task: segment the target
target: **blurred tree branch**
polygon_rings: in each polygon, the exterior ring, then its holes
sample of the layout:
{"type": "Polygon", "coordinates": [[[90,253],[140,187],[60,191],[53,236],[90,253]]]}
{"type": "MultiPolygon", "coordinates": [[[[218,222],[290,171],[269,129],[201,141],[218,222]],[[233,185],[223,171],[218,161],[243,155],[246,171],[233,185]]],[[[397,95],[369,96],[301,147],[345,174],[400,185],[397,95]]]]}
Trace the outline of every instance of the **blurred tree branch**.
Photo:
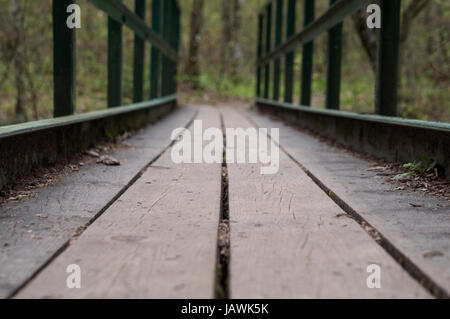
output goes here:
{"type": "Polygon", "coordinates": [[[191,14],[190,30],[189,43],[188,55],[186,63],[185,72],[191,79],[191,83],[194,87],[198,87],[198,78],[200,74],[199,57],[200,44],[202,27],[203,27],[203,14],[204,0],[194,0],[192,7],[191,14]]]}
{"type": "MultiPolygon", "coordinates": [[[[377,63],[378,33],[367,27],[367,19],[369,15],[365,9],[361,9],[352,16],[353,23],[370,62],[372,68],[375,72],[377,63]]],[[[407,41],[411,31],[411,27],[414,20],[431,2],[431,0],[413,0],[403,12],[402,17],[402,22],[400,34],[400,47],[407,41]]],[[[375,2],[379,4],[379,0],[375,2]]]]}

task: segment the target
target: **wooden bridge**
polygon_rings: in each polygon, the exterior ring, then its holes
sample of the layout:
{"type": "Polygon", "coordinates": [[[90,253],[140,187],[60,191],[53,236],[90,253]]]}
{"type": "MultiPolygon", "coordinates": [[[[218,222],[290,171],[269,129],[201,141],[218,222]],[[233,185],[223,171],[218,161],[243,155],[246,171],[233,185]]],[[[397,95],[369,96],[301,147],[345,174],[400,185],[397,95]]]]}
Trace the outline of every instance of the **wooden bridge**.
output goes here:
{"type": "MultiPolygon", "coordinates": [[[[339,111],[342,21],[368,2],[360,0],[333,0],[328,11],[316,19],[314,15],[314,0],[272,0],[262,9],[259,20],[256,100],[251,107],[177,105],[176,81],[180,24],[180,11],[176,0],[152,0],[152,27],[143,21],[146,0],[137,0],[135,13],[117,0],[91,0],[92,4],[108,14],[108,110],[75,115],[75,30],[66,28],[67,6],[75,1],[53,1],[54,45],[54,119],[0,127],[0,185],[3,201],[0,211],[0,298],[37,298],[448,298],[450,291],[450,208],[448,182],[439,198],[391,181],[386,162],[407,163],[419,160],[425,155],[435,160],[441,170],[450,176],[450,125],[396,118],[398,39],[400,0],[382,0],[382,26],[379,40],[376,115],[365,115],[339,111]],[[224,162],[175,163],[171,153],[180,141],[172,138],[174,129],[183,128],[195,139],[195,122],[200,119],[203,129],[215,128],[222,132],[224,162]],[[236,143],[227,137],[227,128],[243,128],[241,135],[261,128],[272,152],[280,151],[276,174],[261,174],[261,163],[229,161],[230,154],[249,154],[255,151],[250,143],[236,143]],[[326,109],[310,108],[314,38],[327,31],[329,40],[326,109]],[[122,106],[122,27],[128,27],[135,33],[134,60],[134,104],[122,106]],[[300,104],[293,101],[294,58],[297,47],[303,49],[302,92],[300,104]],[[144,42],[151,42],[151,92],[144,91],[144,42]],[[295,29],[295,5],[305,4],[305,26],[299,33],[295,29]],[[72,266],[78,266],[81,288],[71,287],[72,266]],[[11,183],[28,186],[14,195],[7,192],[11,183]],[[120,165],[102,165],[105,159],[120,165]],[[271,129],[279,129],[279,138],[271,133],[271,129]]],[[[204,148],[210,142],[200,136],[204,148]]]]}

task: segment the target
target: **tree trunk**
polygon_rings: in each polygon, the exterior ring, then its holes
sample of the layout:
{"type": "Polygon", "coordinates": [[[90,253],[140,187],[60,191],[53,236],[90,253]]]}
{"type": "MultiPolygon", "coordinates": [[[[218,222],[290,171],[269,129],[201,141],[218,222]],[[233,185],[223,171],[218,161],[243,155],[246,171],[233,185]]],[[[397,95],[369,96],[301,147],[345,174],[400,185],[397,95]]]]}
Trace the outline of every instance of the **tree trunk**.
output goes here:
{"type": "MultiPolygon", "coordinates": [[[[366,13],[365,8],[356,12],[352,17],[353,23],[367,55],[373,70],[376,71],[378,42],[377,32],[368,28],[367,25],[367,21],[368,13],[366,13]]],[[[408,39],[413,21],[425,7],[431,3],[431,0],[415,0],[410,2],[409,6],[403,11],[400,35],[400,55],[403,51],[402,48],[404,44],[408,39]]]]}
{"type": "Polygon", "coordinates": [[[12,20],[13,22],[13,28],[15,35],[15,50],[13,59],[15,83],[17,95],[16,99],[15,116],[15,122],[23,122],[27,120],[27,117],[25,107],[25,69],[24,62],[23,23],[23,18],[21,9],[18,0],[10,0],[12,20]]]}
{"type": "Polygon", "coordinates": [[[239,72],[243,55],[241,44],[241,39],[240,39],[242,24],[242,0],[234,0],[233,17],[232,45],[233,46],[232,65],[232,80],[236,83],[239,79],[239,72]]]}
{"type": "Polygon", "coordinates": [[[375,29],[369,29],[367,26],[367,20],[368,14],[363,9],[356,12],[352,17],[353,23],[359,37],[366,53],[373,71],[376,72],[377,62],[378,35],[375,29]]]}
{"type": "Polygon", "coordinates": [[[227,76],[227,70],[229,70],[230,56],[230,50],[232,39],[232,30],[233,26],[232,15],[232,6],[233,2],[230,0],[222,0],[222,36],[221,59],[221,74],[220,78],[227,76]]]}
{"type": "Polygon", "coordinates": [[[420,13],[426,7],[431,3],[431,0],[413,0],[404,12],[402,16],[402,23],[400,35],[400,42],[401,44],[406,42],[408,38],[410,33],[411,27],[413,21],[420,13]]]}
{"type": "Polygon", "coordinates": [[[186,63],[185,72],[190,78],[191,83],[194,87],[198,87],[198,78],[200,74],[199,57],[200,42],[201,32],[203,25],[203,14],[204,0],[194,0],[191,13],[190,34],[189,47],[188,51],[188,55],[186,63]]]}

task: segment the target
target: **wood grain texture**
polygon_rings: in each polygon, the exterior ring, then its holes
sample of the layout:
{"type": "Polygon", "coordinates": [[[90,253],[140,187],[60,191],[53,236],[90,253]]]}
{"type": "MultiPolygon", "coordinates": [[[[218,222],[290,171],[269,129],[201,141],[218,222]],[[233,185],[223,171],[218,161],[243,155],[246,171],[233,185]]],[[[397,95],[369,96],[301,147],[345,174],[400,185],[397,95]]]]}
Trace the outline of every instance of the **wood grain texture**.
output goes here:
{"type": "MultiPolygon", "coordinates": [[[[284,154],[280,152],[280,171],[274,175],[260,175],[259,164],[228,164],[229,182],[229,198],[231,233],[231,298],[237,298],[426,298],[430,295],[417,283],[353,220],[345,216],[340,208],[326,196],[300,168],[284,154]],[[366,270],[369,264],[378,264],[381,268],[381,289],[367,289],[366,281],[369,274],[366,270]]],[[[245,118],[234,110],[222,109],[226,127],[253,127],[245,118]]]]}
{"type": "MultiPolygon", "coordinates": [[[[19,293],[18,298],[213,298],[214,289],[217,239],[217,230],[220,210],[221,164],[173,164],[170,151],[167,151],[126,192],[65,251],[46,268],[41,274],[19,293]],[[77,264],[81,267],[82,277],[82,289],[68,289],[66,285],[66,267],[70,264],[77,264]]],[[[203,120],[204,127],[220,127],[220,119],[217,111],[210,109],[202,109],[198,118],[203,120]]]]}
{"type": "Polygon", "coordinates": [[[278,120],[272,119],[255,112],[246,113],[261,127],[280,127],[282,134],[280,142],[287,152],[303,165],[380,232],[396,247],[443,289],[450,295],[450,203],[444,199],[440,199],[427,196],[415,192],[395,190],[396,185],[386,181],[387,177],[379,176],[377,172],[368,170],[373,164],[321,142],[315,138],[283,123],[278,120]]]}
{"type": "Polygon", "coordinates": [[[4,298],[10,295],[27,280],[76,234],[77,230],[90,222],[109,202],[113,200],[132,179],[135,175],[164,150],[170,143],[170,133],[174,128],[186,126],[195,114],[194,108],[183,108],[176,111],[161,121],[123,142],[128,147],[120,148],[111,155],[121,160],[121,166],[115,167],[93,164],[82,167],[79,172],[75,172],[65,177],[54,185],[34,191],[32,198],[9,204],[0,207],[0,298],[4,298]],[[46,217],[41,219],[38,215],[46,217]]]}

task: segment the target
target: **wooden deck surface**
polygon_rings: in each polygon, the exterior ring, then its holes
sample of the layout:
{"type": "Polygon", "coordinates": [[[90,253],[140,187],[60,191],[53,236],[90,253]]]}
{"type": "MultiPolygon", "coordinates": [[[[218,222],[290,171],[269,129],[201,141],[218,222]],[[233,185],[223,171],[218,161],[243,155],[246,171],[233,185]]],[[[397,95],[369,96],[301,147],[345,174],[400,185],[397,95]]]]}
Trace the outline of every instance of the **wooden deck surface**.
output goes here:
{"type": "MultiPolygon", "coordinates": [[[[207,298],[212,298],[214,294],[217,229],[219,222],[221,183],[221,164],[177,165],[171,159],[171,154],[168,150],[157,160],[127,192],[123,195],[72,245],[48,267],[19,296],[27,298],[207,298]],[[66,267],[71,264],[78,264],[81,268],[83,275],[82,289],[66,289],[66,267]]],[[[197,118],[203,121],[205,127],[220,127],[220,119],[217,111],[210,109],[201,109],[197,118]]]]}
{"type": "MultiPolygon", "coordinates": [[[[157,159],[131,183],[79,237],[72,238],[71,243],[52,259],[48,255],[40,254],[39,259],[30,257],[37,266],[47,256],[49,262],[14,296],[18,298],[214,298],[218,283],[217,268],[218,227],[223,213],[225,197],[228,202],[230,246],[229,272],[226,276],[229,298],[431,298],[430,287],[424,288],[418,279],[373,238],[363,226],[348,215],[305,171],[304,165],[311,168],[330,187],[349,201],[360,214],[367,219],[419,268],[424,275],[448,289],[445,270],[440,277],[437,271],[448,265],[445,259],[427,259],[424,263],[418,260],[419,249],[413,250],[414,241],[399,224],[398,216],[384,202],[375,210],[375,194],[365,205],[350,195],[350,186],[340,187],[336,183],[338,168],[324,162],[324,156],[331,159],[338,151],[324,148],[318,141],[278,122],[248,111],[225,107],[198,107],[183,111],[203,122],[203,128],[280,128],[281,145],[278,174],[262,175],[260,171],[261,164],[240,164],[229,162],[224,176],[221,164],[175,164],[171,158],[171,148],[166,149],[171,130],[186,125],[175,119],[176,113],[165,120],[167,125],[164,130],[147,130],[123,143],[131,147],[154,148],[160,150],[157,159]],[[71,263],[81,266],[81,289],[69,289],[66,284],[67,275],[66,269],[71,263]],[[381,270],[381,289],[367,288],[367,265],[378,264],[381,270]],[[320,163],[332,172],[325,177],[318,168],[320,163]],[[222,195],[222,182],[227,184],[227,198],[222,195]]],[[[249,152],[249,145],[239,149],[228,140],[226,151],[249,152]]],[[[32,269],[24,269],[22,278],[33,275],[32,269]]],[[[425,250],[445,248],[431,244],[425,250]]],[[[355,171],[355,158],[347,158],[355,171]]],[[[449,210],[440,212],[444,216],[449,217],[449,210]]],[[[17,279],[11,286],[21,284],[17,279]]],[[[378,200],[383,201],[383,197],[378,193],[378,200]]],[[[2,264],[9,264],[4,258],[2,264]]]]}
{"type": "Polygon", "coordinates": [[[274,127],[280,128],[282,135],[280,142],[285,152],[306,170],[311,177],[324,188],[326,192],[332,192],[333,198],[353,211],[356,215],[374,228],[381,234],[385,248],[393,254],[397,260],[402,262],[411,273],[415,274],[418,280],[436,293],[449,296],[450,284],[450,202],[442,198],[431,197],[417,191],[401,190],[395,189],[399,186],[385,181],[388,179],[372,169],[374,164],[356,157],[349,153],[335,148],[278,120],[272,119],[256,112],[240,112],[259,127],[269,128],[274,127]]]}
{"type": "MultiPolygon", "coordinates": [[[[284,153],[280,151],[280,165],[278,173],[273,175],[260,175],[259,164],[228,164],[231,231],[231,298],[409,298],[426,297],[427,293],[353,220],[343,215],[343,211],[284,153]],[[372,264],[380,265],[383,278],[382,289],[368,289],[366,282],[368,276],[367,267],[372,264]]],[[[241,127],[246,129],[254,126],[234,109],[224,109],[225,127],[241,127]]]]}

